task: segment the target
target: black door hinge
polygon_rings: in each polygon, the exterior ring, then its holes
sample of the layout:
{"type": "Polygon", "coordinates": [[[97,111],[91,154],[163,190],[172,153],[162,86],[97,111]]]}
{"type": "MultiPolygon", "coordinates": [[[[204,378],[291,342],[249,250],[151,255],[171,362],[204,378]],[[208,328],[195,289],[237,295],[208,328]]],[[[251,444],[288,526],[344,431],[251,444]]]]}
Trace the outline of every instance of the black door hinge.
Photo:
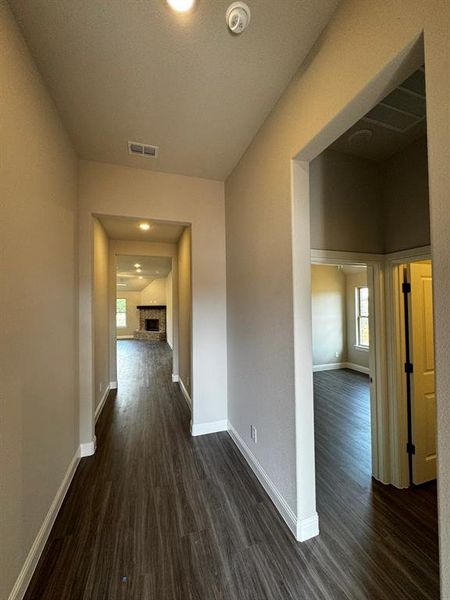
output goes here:
{"type": "Polygon", "coordinates": [[[408,442],[407,445],[407,453],[410,454],[415,455],[416,449],[415,450],[415,445],[412,443],[408,442]]]}
{"type": "Polygon", "coordinates": [[[404,366],[405,373],[413,373],[413,364],[411,363],[405,363],[404,366]]]}
{"type": "Polygon", "coordinates": [[[411,284],[408,282],[404,282],[402,285],[402,292],[405,294],[407,294],[411,292],[411,284]]]}

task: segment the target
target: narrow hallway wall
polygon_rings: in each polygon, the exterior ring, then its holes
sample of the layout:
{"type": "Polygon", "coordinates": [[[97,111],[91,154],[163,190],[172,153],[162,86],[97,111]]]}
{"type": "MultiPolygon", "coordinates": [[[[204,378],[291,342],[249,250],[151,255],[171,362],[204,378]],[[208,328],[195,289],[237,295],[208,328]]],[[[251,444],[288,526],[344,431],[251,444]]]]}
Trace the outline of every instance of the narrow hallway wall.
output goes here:
{"type": "MultiPolygon", "coordinates": [[[[76,280],[77,159],[67,135],[5,0],[0,0],[0,121],[2,153],[1,163],[1,288],[2,306],[9,309],[0,311],[2,342],[0,361],[1,367],[0,469],[1,475],[0,496],[0,599],[8,598],[66,474],[75,464],[79,444],[77,382],[77,288],[76,280]]],[[[16,589],[19,594],[26,585],[34,564],[32,558],[28,570],[22,571],[22,584],[16,589]]]]}
{"type": "Polygon", "coordinates": [[[191,350],[192,340],[191,336],[192,316],[191,264],[191,235],[190,228],[186,228],[181,237],[178,244],[179,302],[179,376],[190,397],[192,393],[191,384],[191,375],[192,365],[191,350]]]}

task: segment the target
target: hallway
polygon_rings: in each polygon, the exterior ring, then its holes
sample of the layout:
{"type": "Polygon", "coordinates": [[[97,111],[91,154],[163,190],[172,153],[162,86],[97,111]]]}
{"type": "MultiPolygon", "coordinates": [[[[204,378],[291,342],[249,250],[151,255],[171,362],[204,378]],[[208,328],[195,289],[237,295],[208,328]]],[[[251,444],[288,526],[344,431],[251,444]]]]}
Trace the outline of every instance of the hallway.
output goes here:
{"type": "Polygon", "coordinates": [[[97,425],[98,450],[94,456],[82,460],[27,593],[26,600],[291,600],[438,599],[438,583],[435,488],[402,491],[372,483],[367,473],[367,449],[364,442],[364,400],[367,384],[363,376],[349,372],[318,373],[315,378],[318,496],[321,536],[303,544],[296,543],[226,432],[192,439],[189,432],[189,410],[176,384],[171,382],[171,353],[167,344],[132,341],[118,342],[119,390],[116,397],[110,396],[97,425]],[[360,429],[347,432],[346,441],[339,441],[346,413],[360,429]],[[336,390],[351,392],[346,399],[360,398],[344,410],[336,390]]]}

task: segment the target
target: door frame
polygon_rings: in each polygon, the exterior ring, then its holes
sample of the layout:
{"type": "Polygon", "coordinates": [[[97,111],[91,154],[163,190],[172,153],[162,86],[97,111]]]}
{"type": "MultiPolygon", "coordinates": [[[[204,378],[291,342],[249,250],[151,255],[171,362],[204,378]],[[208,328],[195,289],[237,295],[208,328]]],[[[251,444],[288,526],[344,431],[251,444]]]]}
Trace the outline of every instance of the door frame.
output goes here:
{"type": "Polygon", "coordinates": [[[387,401],[386,370],[386,358],[384,288],[384,255],[320,250],[311,249],[311,263],[318,265],[363,265],[367,267],[367,283],[369,290],[369,333],[371,342],[369,348],[369,364],[371,383],[370,403],[371,407],[371,438],[372,476],[377,480],[383,483],[390,483],[389,428],[389,413],[387,401]]]}
{"type": "Polygon", "coordinates": [[[391,435],[392,484],[399,488],[408,488],[410,484],[409,477],[408,456],[406,451],[407,437],[407,396],[405,375],[403,366],[405,362],[405,336],[404,303],[402,289],[403,275],[401,266],[422,260],[432,260],[431,246],[417,248],[389,254],[385,256],[386,268],[386,300],[387,369],[388,396],[390,409],[391,435]]]}

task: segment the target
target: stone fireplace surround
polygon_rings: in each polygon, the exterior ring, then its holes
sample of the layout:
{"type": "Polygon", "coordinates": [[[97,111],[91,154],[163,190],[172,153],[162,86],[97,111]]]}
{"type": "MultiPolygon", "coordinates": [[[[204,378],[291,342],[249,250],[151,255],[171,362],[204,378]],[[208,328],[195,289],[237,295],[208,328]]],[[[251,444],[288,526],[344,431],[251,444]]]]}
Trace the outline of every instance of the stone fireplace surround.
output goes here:
{"type": "Polygon", "coordinates": [[[150,341],[166,341],[166,306],[162,305],[142,305],[136,307],[139,311],[139,329],[134,332],[134,339],[150,341]],[[146,319],[159,320],[159,331],[146,331],[146,319]]]}

